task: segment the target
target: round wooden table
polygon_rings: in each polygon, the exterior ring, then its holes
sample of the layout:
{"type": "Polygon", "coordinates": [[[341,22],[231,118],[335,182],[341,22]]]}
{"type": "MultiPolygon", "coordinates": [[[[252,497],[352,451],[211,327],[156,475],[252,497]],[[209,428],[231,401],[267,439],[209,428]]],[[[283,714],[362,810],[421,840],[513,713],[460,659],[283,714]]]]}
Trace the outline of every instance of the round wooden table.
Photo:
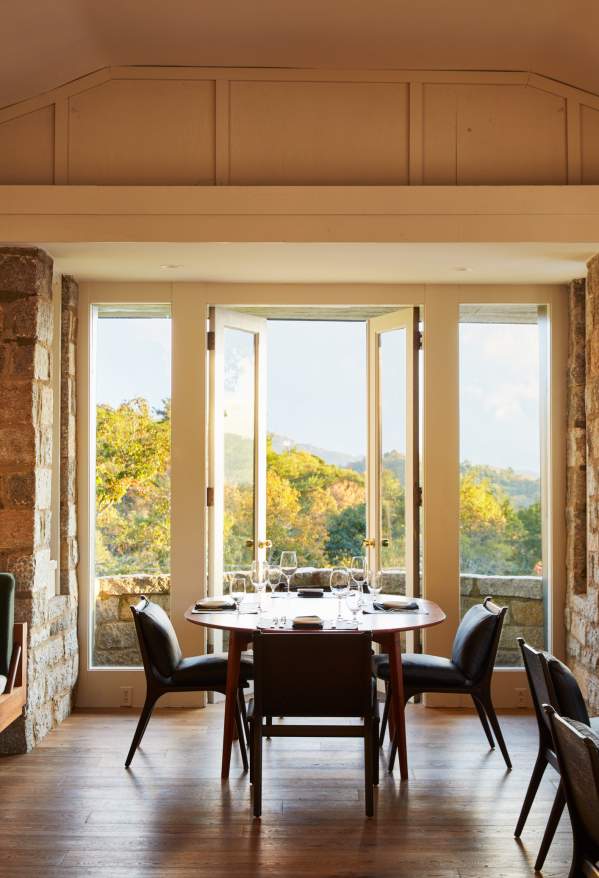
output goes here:
{"type": "MultiPolygon", "coordinates": [[[[272,628],[273,617],[286,616],[288,628],[294,616],[318,614],[325,622],[325,629],[329,631],[337,614],[338,600],[328,593],[321,598],[299,597],[294,593],[269,597],[261,614],[247,612],[252,603],[247,599],[243,602],[240,614],[234,611],[196,612],[192,606],[185,613],[186,621],[205,627],[229,631],[228,662],[221,778],[228,779],[232,746],[235,733],[235,700],[239,682],[241,652],[251,643],[255,630],[272,628]]],[[[389,656],[392,691],[392,701],[390,715],[390,733],[395,736],[398,749],[401,777],[406,780],[408,775],[403,680],[400,635],[405,632],[427,628],[443,622],[447,616],[436,603],[418,598],[420,612],[364,613],[358,617],[359,630],[371,632],[373,638],[389,656]]],[[[395,595],[380,595],[378,600],[392,599],[395,595]]],[[[343,614],[348,622],[350,613],[344,605],[343,614]]]]}

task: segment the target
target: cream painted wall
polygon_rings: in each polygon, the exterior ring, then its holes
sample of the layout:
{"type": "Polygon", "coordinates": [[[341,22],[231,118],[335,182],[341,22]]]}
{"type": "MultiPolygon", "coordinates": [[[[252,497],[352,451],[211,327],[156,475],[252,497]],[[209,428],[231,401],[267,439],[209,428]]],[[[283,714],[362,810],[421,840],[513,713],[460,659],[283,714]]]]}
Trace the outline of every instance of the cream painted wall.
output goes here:
{"type": "MultiPolygon", "coordinates": [[[[198,651],[202,646],[200,634],[183,620],[184,609],[201,595],[206,581],[206,530],[207,444],[206,423],[208,408],[205,336],[208,306],[291,304],[350,305],[422,305],[424,318],[424,548],[424,588],[426,597],[438,602],[447,614],[447,622],[425,633],[425,648],[430,652],[448,656],[459,617],[459,537],[458,306],[462,303],[520,302],[546,305],[550,312],[552,361],[550,409],[551,438],[548,466],[549,496],[549,525],[553,546],[549,571],[552,595],[551,626],[554,652],[564,656],[563,614],[565,581],[565,546],[564,542],[566,389],[567,289],[556,285],[461,286],[455,285],[385,285],[172,284],[81,283],[80,291],[79,395],[78,424],[79,533],[89,533],[89,399],[87,392],[89,337],[88,310],[93,303],[160,301],[173,304],[173,352],[172,589],[173,620],[185,652],[198,651]]],[[[86,669],[90,579],[90,540],[82,540],[80,572],[81,605],[80,628],[82,663],[78,699],[81,706],[118,706],[121,685],[133,685],[136,704],[143,694],[141,671],[86,669]]],[[[495,673],[494,686],[497,706],[517,706],[516,688],[527,688],[523,671],[507,670],[495,673]]]]}
{"type": "Polygon", "coordinates": [[[130,67],[104,69],[43,95],[0,111],[0,184],[189,185],[533,185],[592,184],[599,182],[599,97],[533,74],[501,72],[339,71],[130,67]]]}

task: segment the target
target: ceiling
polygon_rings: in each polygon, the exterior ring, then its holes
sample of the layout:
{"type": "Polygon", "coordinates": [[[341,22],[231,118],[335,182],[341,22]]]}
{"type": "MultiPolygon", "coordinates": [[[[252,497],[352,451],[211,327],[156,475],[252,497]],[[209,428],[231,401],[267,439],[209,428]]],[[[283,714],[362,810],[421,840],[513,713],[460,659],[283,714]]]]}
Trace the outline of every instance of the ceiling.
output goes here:
{"type": "Polygon", "coordinates": [[[102,0],[61,0],[52,4],[45,0],[6,0],[2,5],[2,51],[0,55],[0,107],[42,93],[102,67],[124,65],[222,66],[273,67],[486,70],[518,70],[539,73],[599,94],[599,66],[597,62],[597,34],[599,30],[599,4],[594,0],[512,0],[417,0],[378,0],[374,5],[363,0],[242,0],[221,0],[211,3],[194,0],[102,0]]]}
{"type": "Polygon", "coordinates": [[[179,281],[249,283],[418,283],[466,284],[563,283],[586,274],[586,262],[599,251],[599,242],[578,244],[550,243],[503,244],[325,243],[139,243],[135,244],[99,243],[57,243],[40,242],[39,246],[53,256],[57,269],[82,281],[179,281]]]}

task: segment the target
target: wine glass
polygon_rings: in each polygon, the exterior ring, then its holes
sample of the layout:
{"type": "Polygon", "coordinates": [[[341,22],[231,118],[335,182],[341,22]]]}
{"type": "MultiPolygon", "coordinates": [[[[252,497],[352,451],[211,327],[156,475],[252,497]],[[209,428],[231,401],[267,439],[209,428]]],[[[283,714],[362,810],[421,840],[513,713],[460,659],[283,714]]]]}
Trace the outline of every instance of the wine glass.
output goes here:
{"type": "Polygon", "coordinates": [[[262,561],[252,561],[250,573],[251,580],[255,590],[258,595],[258,605],[260,610],[262,610],[262,596],[265,590],[267,583],[267,577],[266,564],[262,561]]]}
{"type": "Polygon", "coordinates": [[[352,614],[354,627],[359,627],[358,618],[358,613],[362,610],[364,594],[362,584],[353,580],[353,576],[346,595],[346,602],[348,607],[352,614]]]}
{"type": "Polygon", "coordinates": [[[240,613],[240,606],[245,596],[246,586],[246,580],[245,576],[239,575],[231,575],[230,584],[229,588],[231,597],[235,603],[237,613],[240,613]]]}
{"type": "Polygon", "coordinates": [[[338,599],[338,609],[337,622],[342,621],[341,606],[341,600],[347,593],[349,585],[349,575],[347,569],[343,567],[333,568],[330,574],[330,590],[338,599]]]}
{"type": "Polygon", "coordinates": [[[268,584],[271,589],[272,595],[276,592],[280,585],[283,577],[283,572],[280,566],[272,564],[268,566],[267,574],[268,584]]]}
{"type": "Polygon", "coordinates": [[[352,582],[363,592],[368,578],[368,566],[367,559],[362,556],[355,556],[351,558],[349,570],[352,582]]]}
{"type": "Polygon", "coordinates": [[[368,590],[372,598],[373,608],[377,597],[381,593],[383,586],[383,570],[378,570],[368,577],[368,590]]]}
{"type": "Polygon", "coordinates": [[[287,591],[290,591],[290,580],[298,568],[297,555],[295,551],[284,551],[281,553],[280,566],[287,582],[287,591]]]}

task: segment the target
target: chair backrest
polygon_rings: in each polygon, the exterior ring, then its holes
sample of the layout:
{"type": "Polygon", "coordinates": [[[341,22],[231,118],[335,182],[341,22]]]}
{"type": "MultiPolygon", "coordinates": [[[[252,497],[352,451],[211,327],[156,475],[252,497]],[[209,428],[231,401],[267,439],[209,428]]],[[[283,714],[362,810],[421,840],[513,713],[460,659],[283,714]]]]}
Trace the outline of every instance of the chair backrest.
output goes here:
{"type": "Polygon", "coordinates": [[[549,721],[546,713],[541,706],[545,704],[550,705],[561,715],[588,725],[589,717],[585,702],[575,677],[566,665],[549,653],[534,648],[525,642],[523,638],[517,638],[522,654],[534,706],[541,732],[543,727],[549,731],[549,721]]]}
{"type": "Polygon", "coordinates": [[[162,677],[169,678],[181,660],[182,654],[176,633],[166,612],[158,605],[149,600],[146,596],[142,596],[138,604],[131,607],[145,670],[147,675],[158,671],[162,677]]]}
{"type": "MultiPolygon", "coordinates": [[[[550,725],[560,768],[560,773],[565,785],[565,792],[575,838],[579,841],[577,829],[581,828],[587,840],[593,844],[595,856],[599,850],[599,737],[585,724],[578,722],[571,722],[557,714],[551,706],[546,705],[545,709],[550,725]]],[[[592,852],[583,851],[587,854],[592,852]]]]}
{"type": "Polygon", "coordinates": [[[257,714],[292,717],[302,716],[343,717],[370,717],[372,713],[373,686],[371,637],[369,632],[257,632],[253,641],[255,706],[257,714]]]}
{"type": "Polygon", "coordinates": [[[485,676],[492,673],[504,619],[507,608],[502,608],[495,605],[490,597],[486,597],[483,603],[470,608],[464,616],[457,630],[452,649],[452,661],[471,682],[477,682],[485,676]]]}
{"type": "Polygon", "coordinates": [[[7,678],[9,672],[13,651],[14,608],[15,592],[15,580],[13,575],[9,573],[0,573],[0,676],[7,678]]]}

